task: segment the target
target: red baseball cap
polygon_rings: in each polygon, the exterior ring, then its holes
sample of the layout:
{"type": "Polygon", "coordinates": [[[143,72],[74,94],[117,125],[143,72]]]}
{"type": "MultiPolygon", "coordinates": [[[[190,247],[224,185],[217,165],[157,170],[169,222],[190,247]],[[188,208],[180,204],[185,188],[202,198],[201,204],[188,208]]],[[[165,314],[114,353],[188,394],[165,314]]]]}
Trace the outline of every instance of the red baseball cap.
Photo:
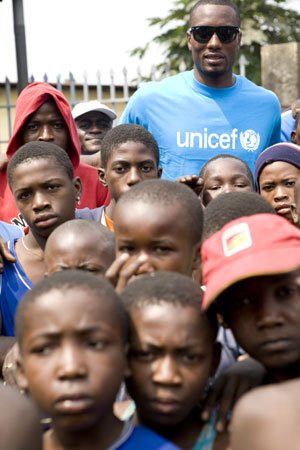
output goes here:
{"type": "Polygon", "coordinates": [[[230,286],[243,279],[264,275],[278,274],[293,271],[300,267],[300,230],[283,218],[273,214],[257,214],[252,216],[242,217],[228,223],[219,231],[203,242],[201,253],[202,260],[203,280],[205,287],[203,302],[203,308],[207,309],[216,298],[230,286]]]}

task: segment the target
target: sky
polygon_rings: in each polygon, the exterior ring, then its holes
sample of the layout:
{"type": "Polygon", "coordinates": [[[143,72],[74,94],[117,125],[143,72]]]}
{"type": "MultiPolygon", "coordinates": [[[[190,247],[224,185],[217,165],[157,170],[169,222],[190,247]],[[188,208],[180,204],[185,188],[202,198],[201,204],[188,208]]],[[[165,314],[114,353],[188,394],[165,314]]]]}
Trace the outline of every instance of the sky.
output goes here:
{"type": "MultiPolygon", "coordinates": [[[[129,56],[129,51],[138,46],[143,46],[159,33],[159,29],[155,27],[149,27],[147,19],[154,16],[164,17],[175,1],[172,0],[23,0],[26,32],[27,58],[29,75],[33,74],[36,80],[42,80],[43,75],[47,73],[50,81],[55,81],[57,75],[61,74],[61,81],[68,79],[70,70],[77,81],[82,81],[85,73],[89,82],[95,81],[97,71],[100,71],[102,83],[107,83],[110,79],[111,70],[115,72],[116,83],[123,78],[123,68],[127,67],[129,80],[135,78],[139,67],[143,75],[149,75],[152,65],[163,61],[163,48],[153,45],[152,50],[142,62],[129,56]]],[[[0,39],[2,50],[0,70],[0,82],[4,81],[6,76],[15,82],[17,78],[13,23],[12,0],[1,0],[0,5],[0,39]]],[[[286,4],[300,10],[300,0],[288,0],[286,4]]]]}
{"type": "MultiPolygon", "coordinates": [[[[165,16],[172,4],[173,0],[71,0],[23,0],[26,35],[27,57],[29,75],[33,74],[38,81],[46,72],[50,77],[49,81],[54,81],[58,73],[62,75],[62,80],[66,79],[71,70],[76,79],[82,79],[85,72],[90,80],[95,77],[99,69],[101,74],[101,79],[106,80],[110,78],[110,71],[114,70],[116,77],[122,77],[123,68],[127,67],[129,77],[135,78],[138,66],[140,66],[143,75],[149,74],[152,63],[160,63],[162,59],[162,51],[155,46],[151,53],[142,64],[138,59],[129,56],[129,51],[138,46],[143,46],[152,39],[158,32],[158,28],[148,26],[147,18],[155,16],[165,16]]],[[[1,57],[0,74],[0,81],[4,80],[7,75],[12,81],[16,81],[15,45],[13,23],[12,0],[1,0],[0,5],[0,38],[3,53],[1,57]]]]}

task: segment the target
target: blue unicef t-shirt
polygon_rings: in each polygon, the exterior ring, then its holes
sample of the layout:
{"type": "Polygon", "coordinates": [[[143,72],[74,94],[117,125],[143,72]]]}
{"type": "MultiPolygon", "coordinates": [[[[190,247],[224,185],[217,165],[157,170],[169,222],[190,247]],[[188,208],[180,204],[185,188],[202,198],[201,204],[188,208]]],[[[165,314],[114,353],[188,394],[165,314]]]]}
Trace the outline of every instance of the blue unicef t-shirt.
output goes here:
{"type": "Polygon", "coordinates": [[[139,88],[131,98],[120,119],[120,123],[133,123],[141,125],[150,131],[158,143],[160,154],[160,163],[163,170],[163,178],[173,180],[181,176],[192,174],[198,174],[205,162],[218,154],[223,153],[234,155],[244,160],[253,171],[257,155],[269,146],[280,141],[281,111],[279,100],[274,93],[256,85],[243,76],[236,76],[236,81],[233,86],[226,88],[211,88],[195,80],[193,71],[187,71],[158,82],[146,83],[139,88]]]}

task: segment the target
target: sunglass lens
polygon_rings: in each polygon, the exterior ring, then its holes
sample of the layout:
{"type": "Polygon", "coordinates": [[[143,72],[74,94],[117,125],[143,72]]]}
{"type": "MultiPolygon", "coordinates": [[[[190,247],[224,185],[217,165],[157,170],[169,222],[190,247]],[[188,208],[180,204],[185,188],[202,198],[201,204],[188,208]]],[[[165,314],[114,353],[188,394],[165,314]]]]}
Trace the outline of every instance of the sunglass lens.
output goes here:
{"type": "Polygon", "coordinates": [[[193,35],[195,40],[200,43],[207,43],[211,38],[214,32],[214,30],[212,27],[208,27],[202,26],[201,27],[197,27],[197,28],[193,30],[193,35]]]}
{"type": "Polygon", "coordinates": [[[222,43],[229,43],[233,41],[236,37],[238,33],[237,29],[232,27],[219,27],[217,30],[217,34],[219,38],[222,43]]]}

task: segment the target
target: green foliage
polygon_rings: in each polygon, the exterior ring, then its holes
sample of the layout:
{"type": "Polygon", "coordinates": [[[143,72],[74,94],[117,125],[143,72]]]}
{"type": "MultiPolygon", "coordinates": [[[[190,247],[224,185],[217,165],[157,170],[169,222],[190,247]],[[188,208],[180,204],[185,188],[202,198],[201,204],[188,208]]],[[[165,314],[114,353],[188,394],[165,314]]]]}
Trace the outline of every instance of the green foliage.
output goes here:
{"type": "MultiPolygon", "coordinates": [[[[236,3],[240,10],[241,14],[241,27],[243,34],[241,52],[246,58],[249,63],[246,70],[248,78],[260,85],[260,49],[262,45],[267,44],[285,43],[295,41],[300,42],[300,14],[293,10],[284,8],[286,0],[236,0],[236,3]]],[[[192,61],[190,53],[187,46],[186,32],[189,27],[189,12],[197,0],[174,0],[172,7],[165,18],[155,17],[148,19],[150,26],[155,26],[160,28],[160,34],[154,38],[154,42],[162,46],[164,50],[164,61],[156,67],[161,76],[166,72],[166,62],[167,60],[168,74],[178,73],[183,64],[187,69],[192,67],[192,61]]],[[[144,47],[135,48],[131,54],[143,58],[152,43],[149,43],[144,47]]],[[[234,68],[236,73],[240,73],[238,65],[234,68]]]]}

